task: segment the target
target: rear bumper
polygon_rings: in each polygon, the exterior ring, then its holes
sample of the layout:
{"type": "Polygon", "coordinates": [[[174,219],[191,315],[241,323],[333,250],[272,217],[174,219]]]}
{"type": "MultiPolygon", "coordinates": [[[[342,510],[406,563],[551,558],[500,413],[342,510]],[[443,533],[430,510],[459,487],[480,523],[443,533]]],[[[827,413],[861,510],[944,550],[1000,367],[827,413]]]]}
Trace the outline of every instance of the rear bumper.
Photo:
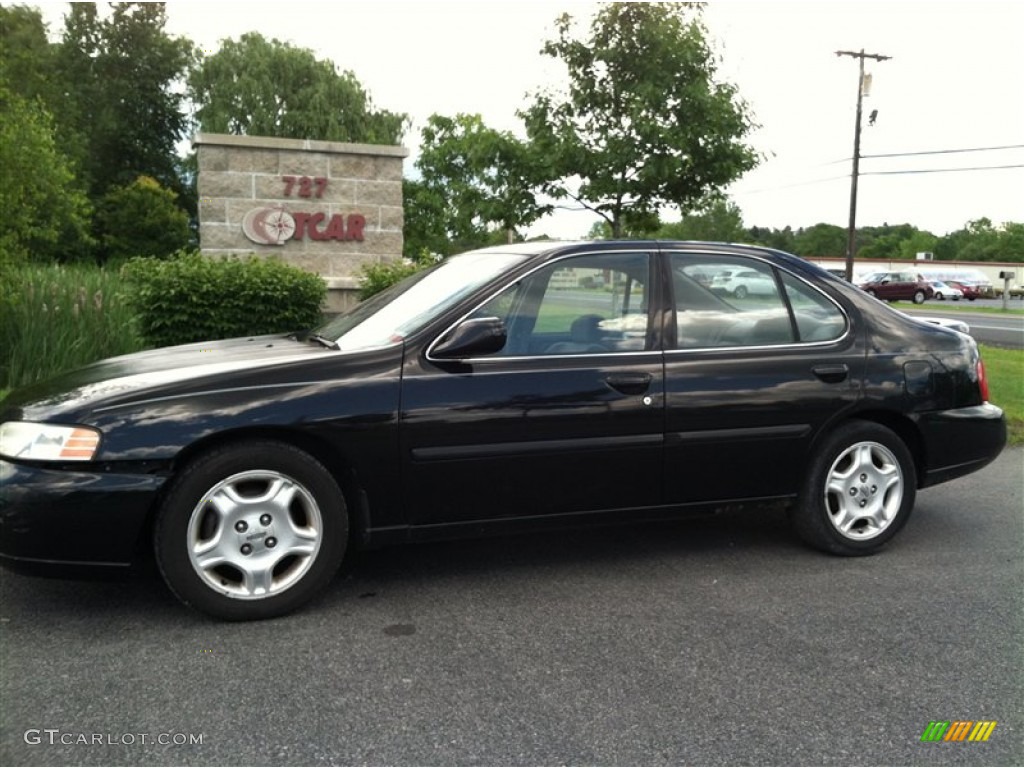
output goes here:
{"type": "Polygon", "coordinates": [[[951,480],[978,470],[993,461],[1005,447],[1007,436],[1005,417],[1001,409],[989,403],[976,406],[917,415],[917,420],[924,441],[925,453],[925,470],[920,480],[920,487],[926,487],[951,480]]]}
{"type": "Polygon", "coordinates": [[[165,477],[147,474],[131,474],[55,469],[0,460],[0,564],[17,571],[58,575],[94,570],[116,571],[131,564],[157,494],[166,481],[165,477]]]}

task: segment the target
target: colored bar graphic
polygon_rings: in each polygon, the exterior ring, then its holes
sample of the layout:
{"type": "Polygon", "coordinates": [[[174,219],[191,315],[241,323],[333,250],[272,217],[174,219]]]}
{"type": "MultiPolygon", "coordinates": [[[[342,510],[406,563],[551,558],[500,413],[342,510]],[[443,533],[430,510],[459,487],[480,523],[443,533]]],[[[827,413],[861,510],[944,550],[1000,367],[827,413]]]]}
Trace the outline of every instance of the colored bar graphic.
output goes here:
{"type": "Polygon", "coordinates": [[[968,741],[987,741],[997,725],[997,721],[979,721],[970,735],[968,741]]]}
{"type": "Polygon", "coordinates": [[[919,739],[923,742],[961,742],[965,741],[980,742],[988,741],[998,721],[930,721],[919,739]]]}
{"type": "Polygon", "coordinates": [[[967,737],[970,731],[971,726],[973,726],[973,721],[954,721],[945,736],[944,741],[964,741],[967,737]]]}

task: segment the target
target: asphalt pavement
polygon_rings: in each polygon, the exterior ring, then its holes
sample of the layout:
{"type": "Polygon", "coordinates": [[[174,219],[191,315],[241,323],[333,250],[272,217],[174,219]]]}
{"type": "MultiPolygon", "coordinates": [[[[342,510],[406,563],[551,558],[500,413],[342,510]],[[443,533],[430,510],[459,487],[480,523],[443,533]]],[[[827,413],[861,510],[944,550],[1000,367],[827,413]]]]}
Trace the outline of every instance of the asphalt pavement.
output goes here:
{"type": "Polygon", "coordinates": [[[159,582],[89,583],[0,575],[0,763],[7,765],[633,764],[1020,765],[1024,756],[1024,589],[1024,450],[1015,448],[978,474],[921,492],[910,524],[882,555],[844,560],[807,550],[791,536],[782,511],[772,510],[649,526],[405,547],[362,554],[344,570],[327,594],[299,614],[265,623],[218,624],[179,607],[159,582]],[[921,742],[930,721],[996,721],[988,742],[921,742]]]}
{"type": "MultiPolygon", "coordinates": [[[[1001,308],[1002,304],[1000,300],[990,300],[980,299],[975,302],[930,301],[923,305],[911,308],[901,305],[899,309],[909,314],[960,320],[969,324],[971,336],[981,343],[1016,349],[1024,348],[1024,314],[997,314],[989,312],[971,312],[970,309],[986,307],[1001,308]]],[[[1009,303],[1009,309],[1024,310],[1024,303],[1016,300],[1009,303]]]]}

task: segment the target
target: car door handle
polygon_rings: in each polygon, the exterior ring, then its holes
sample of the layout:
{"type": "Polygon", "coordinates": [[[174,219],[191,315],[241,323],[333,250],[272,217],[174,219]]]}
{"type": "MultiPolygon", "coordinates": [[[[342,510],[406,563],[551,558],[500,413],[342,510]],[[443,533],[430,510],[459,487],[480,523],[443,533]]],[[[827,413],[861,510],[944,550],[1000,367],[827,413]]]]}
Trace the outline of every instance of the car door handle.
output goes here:
{"type": "Polygon", "coordinates": [[[847,378],[849,371],[848,366],[843,363],[838,365],[822,365],[813,367],[812,371],[817,378],[827,383],[838,383],[843,381],[847,378]]]}
{"type": "Polygon", "coordinates": [[[639,372],[634,373],[629,373],[611,374],[606,379],[607,384],[618,392],[628,395],[637,395],[645,393],[648,389],[653,378],[651,374],[639,372]]]}

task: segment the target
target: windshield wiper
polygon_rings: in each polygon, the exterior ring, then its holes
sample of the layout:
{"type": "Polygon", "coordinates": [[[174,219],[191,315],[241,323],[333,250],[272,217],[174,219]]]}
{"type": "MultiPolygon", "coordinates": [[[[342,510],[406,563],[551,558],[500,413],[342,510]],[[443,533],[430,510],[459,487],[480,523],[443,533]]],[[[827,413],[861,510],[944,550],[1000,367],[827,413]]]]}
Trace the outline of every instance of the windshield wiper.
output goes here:
{"type": "Polygon", "coordinates": [[[318,334],[314,334],[307,337],[310,340],[318,343],[327,348],[336,350],[339,349],[337,342],[329,339],[318,334]]]}

